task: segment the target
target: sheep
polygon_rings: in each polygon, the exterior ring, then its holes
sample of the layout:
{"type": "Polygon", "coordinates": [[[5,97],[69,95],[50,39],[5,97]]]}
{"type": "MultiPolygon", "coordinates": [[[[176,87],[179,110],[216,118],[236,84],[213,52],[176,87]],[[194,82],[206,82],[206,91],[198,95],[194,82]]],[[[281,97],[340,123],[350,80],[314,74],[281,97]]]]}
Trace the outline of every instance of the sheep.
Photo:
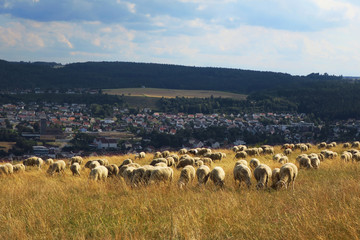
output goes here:
{"type": "Polygon", "coordinates": [[[292,187],[294,191],[294,188],[295,180],[298,174],[298,169],[296,165],[292,163],[285,163],[280,169],[280,174],[279,172],[280,178],[280,179],[276,184],[276,189],[278,190],[284,187],[285,187],[286,190],[292,181],[292,187]]]}
{"type": "Polygon", "coordinates": [[[196,171],[196,174],[198,182],[198,186],[202,186],[200,185],[204,184],[204,186],[207,182],[209,178],[210,174],[210,168],[208,166],[204,165],[200,166],[196,171]]]}
{"type": "Polygon", "coordinates": [[[167,166],[167,160],[164,158],[156,158],[158,159],[153,159],[150,164],[150,165],[154,166],[158,163],[162,163],[161,162],[166,164],[167,166]]]}
{"type": "Polygon", "coordinates": [[[300,147],[300,151],[303,152],[308,151],[309,150],[307,145],[303,144],[301,144],[300,147]]]}
{"type": "Polygon", "coordinates": [[[179,156],[175,154],[172,154],[168,157],[172,157],[174,160],[174,161],[176,165],[179,161],[179,156]]]}
{"type": "Polygon", "coordinates": [[[75,156],[71,158],[70,161],[70,165],[71,165],[76,162],[79,163],[80,166],[83,162],[83,158],[80,156],[75,156]]]}
{"type": "Polygon", "coordinates": [[[14,170],[13,165],[9,163],[7,163],[3,165],[0,165],[0,175],[5,174],[5,175],[9,175],[13,174],[14,170]]]}
{"type": "Polygon", "coordinates": [[[45,160],[45,164],[47,165],[51,165],[54,161],[53,159],[49,158],[45,160]]]}
{"type": "Polygon", "coordinates": [[[107,159],[97,159],[99,160],[95,160],[93,161],[98,161],[101,166],[105,166],[109,165],[109,163],[107,159]]]}
{"type": "Polygon", "coordinates": [[[210,178],[216,186],[224,187],[225,181],[224,183],[225,178],[225,174],[224,170],[220,167],[216,167],[210,172],[209,176],[210,178]]]}
{"type": "Polygon", "coordinates": [[[201,158],[201,161],[205,164],[203,165],[207,165],[207,166],[211,167],[213,162],[211,158],[201,158]]]}
{"type": "Polygon", "coordinates": [[[271,176],[272,182],[272,186],[270,187],[274,188],[276,187],[276,183],[280,180],[280,168],[274,168],[272,172],[272,178],[271,176]]]}
{"type": "Polygon", "coordinates": [[[88,167],[89,169],[93,169],[99,166],[100,166],[102,165],[98,162],[100,161],[94,160],[93,162],[92,160],[88,167]]]}
{"type": "Polygon", "coordinates": [[[177,169],[182,168],[188,165],[190,165],[194,166],[195,164],[195,160],[192,158],[188,158],[180,160],[176,167],[177,169]]]}
{"type": "Polygon", "coordinates": [[[288,162],[289,160],[287,156],[283,156],[279,159],[279,163],[283,164],[288,162]]]}
{"type": "Polygon", "coordinates": [[[236,152],[235,156],[233,157],[237,159],[243,158],[246,158],[247,157],[247,153],[244,151],[239,151],[241,152],[236,152]]]}
{"type": "Polygon", "coordinates": [[[258,156],[260,155],[260,151],[259,148],[249,148],[244,151],[250,156],[258,156]]]}
{"type": "Polygon", "coordinates": [[[348,142],[346,142],[343,144],[343,148],[350,148],[351,146],[352,145],[348,142]]]}
{"type": "Polygon", "coordinates": [[[113,177],[118,175],[119,171],[119,170],[118,166],[114,164],[109,164],[111,165],[105,166],[108,170],[108,177],[113,177]]]}
{"type": "Polygon", "coordinates": [[[207,153],[202,156],[207,157],[212,159],[212,161],[218,160],[221,161],[223,157],[223,154],[220,152],[217,152],[213,153],[207,153]]]}
{"type": "Polygon", "coordinates": [[[284,150],[284,154],[287,155],[288,155],[292,154],[292,150],[289,148],[288,148],[284,150]]]}
{"type": "Polygon", "coordinates": [[[312,157],[310,158],[311,164],[311,165],[314,169],[318,169],[320,164],[320,161],[318,157],[312,157]]]}
{"type": "Polygon", "coordinates": [[[169,156],[170,154],[170,152],[168,151],[163,151],[162,153],[162,157],[165,158],[169,156]]]}
{"type": "Polygon", "coordinates": [[[23,164],[26,166],[35,166],[40,170],[42,166],[44,163],[44,162],[41,158],[37,157],[30,157],[23,161],[23,164]]]}
{"type": "Polygon", "coordinates": [[[211,154],[212,150],[211,152],[211,149],[205,148],[199,148],[201,149],[197,149],[197,154],[195,155],[199,155],[199,156],[207,154],[211,154]]]}
{"type": "Polygon", "coordinates": [[[239,160],[235,163],[235,167],[238,165],[242,164],[243,165],[248,166],[248,164],[246,160],[239,160]]]}
{"type": "Polygon", "coordinates": [[[183,148],[181,149],[180,149],[178,153],[180,154],[178,155],[183,155],[187,153],[188,152],[187,149],[183,148]]]}
{"type": "Polygon", "coordinates": [[[151,174],[151,169],[152,171],[155,167],[151,165],[144,165],[144,166],[134,169],[132,173],[131,181],[131,185],[132,187],[136,187],[140,185],[147,184],[150,176],[151,174]],[[146,177],[146,173],[148,173],[147,175],[146,177]]]}
{"type": "Polygon", "coordinates": [[[66,167],[66,163],[62,160],[59,160],[50,165],[47,171],[48,174],[52,175],[56,172],[60,174],[60,173],[64,173],[66,167]]]}
{"type": "Polygon", "coordinates": [[[120,168],[125,165],[127,165],[133,163],[131,159],[125,159],[122,163],[122,164],[118,166],[120,168]]]}
{"type": "Polygon", "coordinates": [[[135,159],[139,158],[137,159],[139,159],[147,157],[146,156],[145,152],[141,152],[135,155],[135,159]]]}
{"type": "Polygon", "coordinates": [[[70,169],[73,175],[77,175],[80,176],[80,172],[81,168],[80,164],[78,162],[74,162],[70,167],[70,169]]]}
{"type": "Polygon", "coordinates": [[[257,181],[257,185],[256,186],[258,190],[263,188],[266,187],[267,189],[267,185],[269,181],[269,180],[272,176],[272,171],[270,167],[264,164],[261,164],[255,168],[254,172],[254,176],[257,181]]]}
{"type": "Polygon", "coordinates": [[[350,162],[348,161],[352,160],[352,156],[353,156],[350,152],[344,151],[341,155],[340,157],[342,161],[343,160],[345,162],[350,162]]]}
{"type": "Polygon", "coordinates": [[[312,168],[312,166],[310,158],[309,159],[306,155],[306,157],[303,157],[299,159],[299,164],[300,168],[304,168],[303,167],[308,169],[312,168]]]}
{"type": "Polygon", "coordinates": [[[154,159],[158,158],[162,158],[163,157],[161,152],[155,152],[154,155],[153,159],[154,157],[154,159]]]}
{"type": "Polygon", "coordinates": [[[181,170],[180,177],[178,181],[178,185],[180,189],[181,189],[188,184],[194,180],[195,176],[195,168],[193,166],[187,165],[181,170]]]}
{"type": "Polygon", "coordinates": [[[108,176],[108,169],[104,166],[98,166],[94,168],[93,168],[90,173],[89,175],[89,179],[94,181],[101,180],[105,181],[108,176]]]}
{"type": "Polygon", "coordinates": [[[198,154],[198,150],[196,149],[191,149],[187,151],[189,152],[188,153],[192,154],[193,155],[197,155],[198,154]]]}
{"type": "Polygon", "coordinates": [[[279,162],[280,158],[284,156],[284,154],[280,153],[279,153],[275,155],[274,154],[273,159],[274,161],[279,162]]]}
{"type": "Polygon", "coordinates": [[[196,160],[195,161],[195,165],[193,166],[198,167],[204,165],[204,162],[202,160],[198,159],[196,160]]]}
{"type": "Polygon", "coordinates": [[[175,166],[175,162],[174,158],[169,156],[169,157],[166,158],[167,162],[167,165],[168,167],[175,166]]]}
{"type": "Polygon", "coordinates": [[[169,167],[157,167],[151,171],[151,174],[149,180],[149,184],[152,184],[158,182],[172,182],[173,176],[173,169],[169,167]]]}
{"type": "Polygon", "coordinates": [[[260,161],[258,159],[254,158],[250,160],[249,164],[251,169],[255,169],[256,167],[260,165],[260,161]]]}
{"type": "Polygon", "coordinates": [[[252,177],[251,171],[247,166],[243,164],[239,164],[234,167],[233,172],[235,184],[235,186],[238,180],[239,182],[239,189],[241,185],[241,182],[245,182],[248,188],[250,188],[251,184],[251,175],[252,177]]]}
{"type": "Polygon", "coordinates": [[[327,144],[326,142],[322,142],[318,144],[318,148],[326,148],[327,144]]]}
{"type": "Polygon", "coordinates": [[[16,172],[24,172],[25,170],[26,169],[24,164],[17,164],[13,166],[13,171],[16,172]]]}
{"type": "Polygon", "coordinates": [[[358,141],[354,141],[351,146],[351,147],[355,148],[359,148],[360,146],[360,142],[358,141]]]}
{"type": "Polygon", "coordinates": [[[160,167],[167,167],[169,166],[165,163],[163,162],[159,162],[157,163],[153,166],[160,167]]]}

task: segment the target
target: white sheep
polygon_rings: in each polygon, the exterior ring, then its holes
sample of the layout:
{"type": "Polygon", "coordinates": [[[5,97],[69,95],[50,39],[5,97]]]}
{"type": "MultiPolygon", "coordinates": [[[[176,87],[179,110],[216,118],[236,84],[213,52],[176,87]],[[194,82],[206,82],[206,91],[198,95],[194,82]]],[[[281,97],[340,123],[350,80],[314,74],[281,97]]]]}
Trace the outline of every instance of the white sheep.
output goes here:
{"type": "Polygon", "coordinates": [[[242,159],[243,160],[239,160],[235,162],[235,167],[238,165],[242,164],[243,165],[248,166],[248,162],[246,160],[242,159]]]}
{"type": "Polygon", "coordinates": [[[283,188],[283,187],[288,188],[288,187],[292,181],[292,187],[294,191],[294,188],[295,180],[298,174],[298,169],[296,165],[292,163],[285,163],[280,169],[280,174],[279,172],[280,179],[276,184],[276,188],[277,190],[283,188]]]}
{"type": "Polygon", "coordinates": [[[311,157],[310,160],[311,161],[311,165],[314,169],[318,169],[320,164],[320,159],[317,157],[311,157]]]}
{"type": "Polygon", "coordinates": [[[157,167],[151,171],[151,174],[149,180],[149,184],[151,184],[159,182],[171,182],[173,178],[173,169],[169,167],[157,167]]]}
{"type": "Polygon", "coordinates": [[[280,180],[280,168],[274,168],[272,172],[272,178],[271,176],[272,182],[272,186],[270,187],[274,188],[276,187],[276,183],[280,180]]]}
{"type": "Polygon", "coordinates": [[[245,165],[243,164],[239,164],[234,167],[233,172],[235,184],[239,181],[239,187],[240,187],[242,182],[245,182],[248,188],[250,188],[251,184],[251,178],[252,174],[250,169],[245,165]]]}
{"type": "Polygon", "coordinates": [[[178,181],[178,185],[180,189],[181,189],[188,184],[194,180],[195,176],[195,168],[193,166],[187,165],[181,170],[180,177],[178,181]]]}
{"type": "Polygon", "coordinates": [[[308,169],[312,168],[311,162],[310,157],[309,159],[306,155],[306,157],[301,157],[299,160],[299,164],[300,168],[304,168],[303,167],[308,169]]]}
{"type": "Polygon", "coordinates": [[[135,159],[139,158],[137,159],[139,159],[147,157],[146,156],[145,152],[141,152],[135,155],[135,159]]]}
{"type": "Polygon", "coordinates": [[[25,170],[26,169],[24,164],[17,164],[13,166],[13,171],[16,172],[24,172],[25,170]]]}
{"type": "Polygon", "coordinates": [[[98,162],[100,161],[95,160],[94,161],[90,161],[92,162],[88,165],[89,169],[93,169],[102,165],[98,162]]]}
{"type": "Polygon", "coordinates": [[[81,168],[79,163],[78,162],[74,162],[70,167],[70,169],[73,175],[77,175],[80,176],[80,172],[81,168]]]}
{"type": "Polygon", "coordinates": [[[104,166],[98,166],[94,168],[93,168],[90,173],[89,175],[89,179],[97,181],[97,180],[101,180],[105,181],[108,176],[108,169],[104,166]]]}
{"type": "Polygon", "coordinates": [[[251,169],[255,169],[256,167],[260,165],[260,161],[258,159],[254,158],[252,158],[249,163],[251,169]]]}
{"type": "Polygon", "coordinates": [[[240,152],[236,152],[235,156],[233,157],[237,159],[243,158],[246,158],[248,154],[244,151],[238,151],[240,152]]]}
{"type": "Polygon", "coordinates": [[[218,186],[223,187],[225,183],[224,181],[225,179],[225,174],[224,170],[220,167],[215,167],[210,173],[210,178],[216,186],[218,186]]]}
{"type": "Polygon", "coordinates": [[[83,162],[83,158],[80,156],[75,156],[71,158],[70,161],[70,165],[71,165],[76,162],[80,164],[80,166],[83,162]]]}
{"type": "Polygon", "coordinates": [[[264,164],[261,164],[255,168],[254,172],[254,176],[257,181],[257,189],[261,189],[265,187],[267,188],[267,183],[268,185],[269,180],[272,176],[272,171],[270,167],[264,164]]]}
{"type": "Polygon", "coordinates": [[[47,171],[50,175],[53,175],[55,172],[60,173],[64,173],[66,166],[66,164],[63,160],[59,160],[55,162],[50,165],[47,171]]]}
{"type": "Polygon", "coordinates": [[[45,164],[47,165],[51,165],[54,161],[53,159],[49,158],[45,160],[45,164]]]}
{"type": "Polygon", "coordinates": [[[13,174],[14,170],[13,169],[13,165],[9,163],[7,163],[3,165],[0,165],[0,175],[2,174],[9,175],[13,174]]]}
{"type": "Polygon", "coordinates": [[[114,177],[118,175],[119,174],[119,170],[118,166],[114,164],[110,164],[110,165],[105,166],[108,170],[108,177],[114,177]]]}
{"type": "Polygon", "coordinates": [[[203,183],[205,185],[207,182],[209,178],[210,174],[210,168],[208,166],[204,165],[200,166],[196,171],[196,174],[198,182],[198,184],[200,187],[203,183]]]}

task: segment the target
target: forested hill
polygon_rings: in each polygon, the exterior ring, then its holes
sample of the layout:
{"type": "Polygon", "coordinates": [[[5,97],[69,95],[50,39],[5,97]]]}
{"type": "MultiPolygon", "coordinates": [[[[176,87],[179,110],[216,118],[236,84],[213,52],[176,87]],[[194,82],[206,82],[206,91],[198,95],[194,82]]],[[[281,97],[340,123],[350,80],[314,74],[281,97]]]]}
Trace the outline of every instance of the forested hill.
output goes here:
{"type": "Polygon", "coordinates": [[[143,86],[157,88],[184,89],[221,90],[248,94],[257,91],[285,88],[295,86],[300,86],[306,82],[310,82],[316,80],[336,80],[341,79],[341,77],[313,74],[306,76],[293,76],[289,74],[272,72],[266,72],[246,70],[222,68],[200,67],[145,63],[113,62],[96,62],[76,63],[64,65],[59,65],[55,63],[37,62],[32,63],[20,62],[10,62],[0,60],[0,88],[5,89],[23,88],[22,89],[38,87],[43,88],[122,88],[139,87],[143,86]]]}

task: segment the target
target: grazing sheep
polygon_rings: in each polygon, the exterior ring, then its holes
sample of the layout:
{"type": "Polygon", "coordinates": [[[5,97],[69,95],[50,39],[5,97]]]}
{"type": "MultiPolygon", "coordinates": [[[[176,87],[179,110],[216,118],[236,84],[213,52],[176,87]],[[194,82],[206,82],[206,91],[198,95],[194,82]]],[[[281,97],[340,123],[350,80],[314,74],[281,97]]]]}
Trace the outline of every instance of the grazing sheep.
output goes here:
{"type": "Polygon", "coordinates": [[[342,161],[343,160],[345,162],[350,162],[352,160],[352,156],[351,152],[344,151],[341,155],[340,157],[342,161]]]}
{"type": "Polygon", "coordinates": [[[209,166],[210,167],[211,167],[213,162],[211,158],[204,158],[206,157],[200,159],[204,164],[205,165],[209,166]]]}
{"type": "Polygon", "coordinates": [[[52,175],[57,172],[57,173],[61,174],[59,173],[64,173],[66,166],[66,165],[65,161],[61,160],[59,160],[50,165],[47,171],[48,174],[52,175]]]}
{"type": "Polygon", "coordinates": [[[70,167],[70,169],[73,175],[77,175],[80,176],[80,172],[81,168],[80,164],[78,162],[74,162],[70,167]]]}
{"type": "Polygon", "coordinates": [[[244,151],[239,151],[241,152],[236,152],[235,156],[233,157],[237,159],[246,158],[247,157],[247,153],[244,151]]]}
{"type": "Polygon", "coordinates": [[[198,159],[196,160],[195,161],[195,167],[198,167],[204,165],[204,162],[202,160],[198,159]]]}
{"type": "Polygon", "coordinates": [[[314,169],[318,169],[320,164],[320,161],[318,157],[312,157],[310,158],[311,164],[311,165],[314,169]]]}
{"type": "Polygon", "coordinates": [[[176,167],[177,169],[182,168],[188,165],[190,165],[194,166],[195,164],[195,160],[192,158],[188,158],[184,159],[181,159],[177,165],[176,167]]]}
{"type": "Polygon", "coordinates": [[[151,174],[149,180],[149,184],[151,184],[159,182],[171,182],[173,178],[173,169],[169,167],[157,167],[151,171],[151,174]]]}
{"type": "Polygon", "coordinates": [[[274,154],[275,152],[274,148],[271,146],[267,145],[263,145],[261,148],[263,149],[263,153],[266,154],[274,154]]]}
{"type": "Polygon", "coordinates": [[[234,167],[233,172],[235,184],[235,186],[238,180],[239,182],[239,189],[240,187],[242,182],[245,182],[248,188],[250,188],[251,184],[251,175],[252,177],[251,171],[247,166],[243,164],[239,164],[234,167]]]}
{"type": "Polygon", "coordinates": [[[183,148],[181,149],[180,149],[178,153],[180,154],[178,155],[183,155],[187,153],[188,152],[187,149],[183,148]]]}
{"type": "Polygon", "coordinates": [[[284,150],[284,154],[287,155],[288,155],[292,154],[292,150],[289,148],[288,148],[284,150]]]}
{"type": "Polygon", "coordinates": [[[92,160],[88,167],[90,168],[88,169],[93,169],[99,166],[100,166],[102,165],[98,162],[100,161],[95,160],[93,162],[92,160]]]}
{"type": "Polygon", "coordinates": [[[150,164],[150,165],[154,166],[158,163],[165,163],[167,165],[168,164],[166,159],[164,158],[156,158],[158,159],[153,159],[150,164]]]}
{"type": "Polygon", "coordinates": [[[284,154],[280,153],[279,153],[275,155],[274,154],[273,159],[274,161],[279,162],[280,158],[284,156],[284,154]]]}
{"type": "Polygon", "coordinates": [[[153,166],[160,167],[167,167],[169,166],[165,163],[163,162],[159,162],[157,163],[153,166]]]}
{"type": "Polygon", "coordinates": [[[304,144],[301,144],[300,147],[301,152],[305,152],[309,150],[308,146],[304,144]]]}
{"type": "Polygon", "coordinates": [[[178,181],[178,185],[180,189],[181,189],[188,184],[194,180],[195,176],[195,168],[193,166],[187,165],[181,170],[180,177],[178,181]]]}
{"type": "Polygon", "coordinates": [[[239,160],[235,163],[235,167],[238,165],[242,164],[243,165],[248,166],[248,164],[246,160],[239,160]]]}
{"type": "Polygon", "coordinates": [[[220,152],[217,152],[213,153],[207,153],[202,156],[210,158],[213,160],[211,161],[215,161],[217,160],[221,161],[223,157],[223,154],[220,152]]]}
{"type": "Polygon", "coordinates": [[[162,153],[162,157],[165,158],[169,156],[170,154],[170,152],[168,151],[163,151],[162,153]]]}
{"type": "Polygon", "coordinates": [[[272,182],[272,186],[270,187],[275,188],[276,184],[280,179],[280,168],[274,168],[272,172],[272,178],[271,176],[272,182]]]}
{"type": "Polygon", "coordinates": [[[25,170],[26,169],[24,164],[17,164],[13,166],[13,171],[16,172],[24,172],[25,170]]]}
{"type": "Polygon", "coordinates": [[[287,156],[283,156],[279,159],[279,163],[283,164],[288,162],[289,160],[287,156]]]}
{"type": "Polygon", "coordinates": [[[251,169],[255,169],[256,167],[260,165],[260,161],[258,159],[254,158],[250,160],[249,164],[251,169]]]}
{"type": "Polygon", "coordinates": [[[276,189],[278,190],[284,187],[285,187],[286,190],[292,181],[292,187],[294,191],[294,188],[295,180],[298,174],[298,169],[296,165],[292,163],[285,163],[280,169],[280,174],[279,172],[280,178],[280,179],[276,184],[276,189]]]}
{"type": "Polygon", "coordinates": [[[45,160],[45,164],[47,165],[51,165],[54,161],[53,159],[49,158],[45,160]]]}
{"type": "Polygon", "coordinates": [[[70,165],[71,165],[76,162],[80,164],[80,166],[83,162],[83,158],[80,156],[75,156],[71,158],[70,161],[70,165]]]}
{"type": "Polygon", "coordinates": [[[192,154],[193,155],[197,155],[198,154],[198,150],[196,149],[191,149],[187,151],[189,152],[188,153],[192,154]]]}
{"type": "Polygon", "coordinates": [[[154,159],[158,158],[162,158],[163,157],[161,152],[155,152],[154,155],[153,159],[154,157],[154,159]]]}
{"type": "Polygon", "coordinates": [[[322,142],[318,144],[318,148],[326,148],[327,144],[326,142],[322,142]]]}
{"type": "Polygon", "coordinates": [[[151,174],[151,169],[152,171],[155,167],[151,165],[144,165],[144,166],[134,169],[132,173],[131,184],[132,187],[137,187],[140,185],[146,185],[148,182],[149,178],[151,174]],[[148,171],[147,178],[146,176],[147,170],[148,171]]]}
{"type": "Polygon", "coordinates": [[[125,165],[127,165],[132,163],[134,162],[130,159],[126,159],[121,163],[123,164],[119,165],[119,169],[120,168],[125,165]]]}
{"type": "Polygon", "coordinates": [[[309,169],[313,167],[312,166],[310,158],[309,159],[306,155],[306,157],[303,157],[299,159],[299,164],[300,168],[305,168],[309,169]]]}
{"type": "Polygon", "coordinates": [[[269,181],[269,180],[272,176],[272,171],[270,167],[264,164],[261,164],[255,168],[254,172],[254,176],[257,181],[257,185],[256,186],[258,190],[263,188],[266,187],[267,189],[267,185],[269,181]]]}
{"type": "Polygon", "coordinates": [[[94,180],[94,181],[101,180],[105,181],[108,176],[108,169],[104,166],[98,166],[94,168],[93,168],[90,173],[89,175],[89,179],[94,180]]]}
{"type": "Polygon", "coordinates": [[[105,166],[109,165],[109,163],[107,159],[97,159],[99,160],[95,160],[93,161],[98,161],[101,166],[105,166]]]}
{"type": "Polygon", "coordinates": [[[139,159],[147,157],[146,156],[145,152],[141,152],[135,155],[135,159],[139,158],[137,159],[139,159]]]}
{"type": "Polygon", "coordinates": [[[355,148],[359,148],[360,146],[360,142],[358,141],[354,141],[351,146],[351,147],[355,148]]]}
{"type": "Polygon", "coordinates": [[[13,165],[9,163],[7,163],[3,165],[0,165],[0,175],[5,174],[5,175],[9,175],[13,174],[14,170],[13,165]]]}
{"type": "Polygon", "coordinates": [[[174,158],[170,156],[166,158],[167,164],[167,166],[172,167],[170,166],[175,166],[176,165],[175,162],[174,158]]]}
{"type": "Polygon", "coordinates": [[[218,186],[223,187],[225,183],[224,181],[225,179],[225,174],[224,170],[220,167],[216,167],[210,172],[209,176],[210,178],[216,186],[218,186]]]}
{"type": "Polygon", "coordinates": [[[108,170],[108,177],[113,177],[118,175],[119,174],[119,170],[118,166],[114,164],[109,164],[111,165],[105,166],[108,170]]]}
{"type": "Polygon", "coordinates": [[[350,148],[351,146],[352,145],[348,142],[346,142],[343,144],[343,148],[350,148]]]}
{"type": "Polygon", "coordinates": [[[198,184],[200,187],[203,183],[205,185],[207,182],[209,178],[210,174],[210,168],[208,166],[204,165],[200,166],[196,171],[196,175],[198,180],[198,184]]]}
{"type": "Polygon", "coordinates": [[[44,162],[41,158],[37,157],[30,157],[23,161],[23,164],[26,166],[34,166],[38,167],[39,171],[40,170],[44,163],[44,162]]]}

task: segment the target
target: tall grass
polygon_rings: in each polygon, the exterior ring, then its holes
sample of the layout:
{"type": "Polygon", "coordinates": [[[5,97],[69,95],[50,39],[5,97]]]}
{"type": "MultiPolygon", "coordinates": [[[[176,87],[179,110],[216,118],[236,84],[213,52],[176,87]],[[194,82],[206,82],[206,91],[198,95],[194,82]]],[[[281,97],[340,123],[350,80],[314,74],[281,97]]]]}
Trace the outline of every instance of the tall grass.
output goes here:
{"type": "MultiPolygon", "coordinates": [[[[0,239],[358,239],[360,235],[360,166],[355,163],[342,163],[339,158],[322,162],[318,170],[300,170],[295,186],[295,191],[287,190],[279,191],[269,190],[255,191],[255,179],[250,191],[243,185],[240,189],[234,185],[232,170],[235,162],[233,153],[228,150],[221,150],[227,153],[227,158],[213,165],[223,167],[227,175],[224,189],[220,190],[211,183],[201,188],[197,187],[195,182],[182,191],[175,185],[181,171],[175,170],[175,180],[169,185],[165,184],[135,189],[131,189],[120,179],[109,179],[105,182],[93,182],[88,180],[89,170],[83,170],[80,177],[73,177],[68,168],[64,175],[47,176],[45,169],[39,171],[31,169],[21,174],[0,178],[0,239]]],[[[258,159],[273,168],[281,165],[272,161],[269,155],[258,159]]],[[[110,162],[120,164],[127,156],[108,157],[110,162]]],[[[152,157],[148,154],[147,158],[138,162],[142,164],[149,163],[152,157]]],[[[295,153],[289,158],[293,162],[299,153],[295,153]]],[[[316,148],[308,152],[320,152],[316,148]]],[[[342,152],[339,146],[335,151],[342,152]]],[[[281,150],[277,147],[277,153],[281,150]]]]}

